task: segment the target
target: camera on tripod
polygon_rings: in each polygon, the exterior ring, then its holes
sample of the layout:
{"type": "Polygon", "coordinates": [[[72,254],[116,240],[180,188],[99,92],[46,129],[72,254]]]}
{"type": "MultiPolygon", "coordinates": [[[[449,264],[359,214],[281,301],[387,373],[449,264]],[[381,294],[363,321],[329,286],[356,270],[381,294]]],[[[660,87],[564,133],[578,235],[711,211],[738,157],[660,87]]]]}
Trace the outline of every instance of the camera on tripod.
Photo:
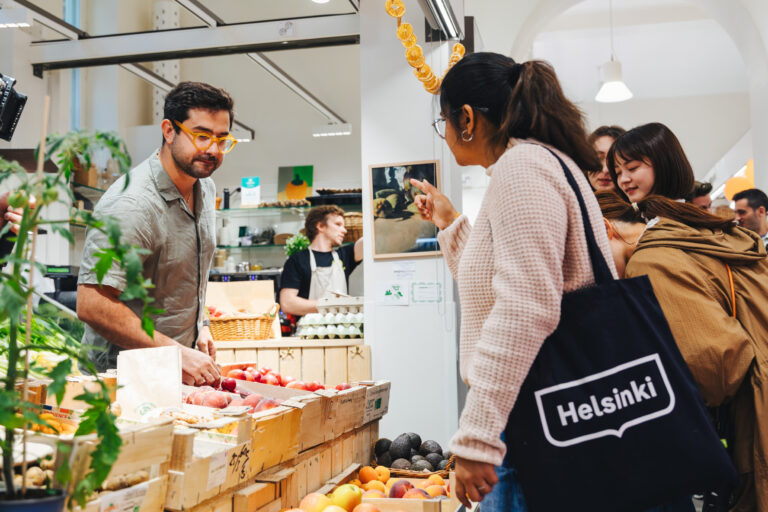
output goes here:
{"type": "Polygon", "coordinates": [[[16,128],[22,112],[27,100],[27,96],[20,93],[13,89],[16,82],[15,78],[0,74],[0,139],[10,141],[16,128]]]}

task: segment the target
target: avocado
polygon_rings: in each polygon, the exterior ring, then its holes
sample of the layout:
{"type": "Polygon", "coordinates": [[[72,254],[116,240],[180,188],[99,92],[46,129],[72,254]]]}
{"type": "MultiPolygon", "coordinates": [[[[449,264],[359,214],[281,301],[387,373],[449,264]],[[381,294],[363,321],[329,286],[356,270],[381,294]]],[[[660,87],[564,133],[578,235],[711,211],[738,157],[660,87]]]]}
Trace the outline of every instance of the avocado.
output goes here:
{"type": "Polygon", "coordinates": [[[426,460],[419,460],[411,466],[411,470],[416,471],[426,471],[430,472],[434,471],[433,466],[426,460]]]}
{"type": "Polygon", "coordinates": [[[443,452],[443,456],[445,460],[450,459],[453,454],[451,451],[447,450],[443,452]]]}
{"type": "Polygon", "coordinates": [[[411,444],[411,448],[418,450],[420,446],[422,443],[421,437],[417,434],[412,432],[409,432],[405,434],[407,435],[409,439],[411,444]]]}
{"type": "Polygon", "coordinates": [[[408,458],[412,458],[417,455],[420,455],[419,451],[415,449],[411,448],[410,451],[410,457],[408,458]]]}
{"type": "Polygon", "coordinates": [[[389,453],[393,461],[399,459],[411,459],[411,447],[409,439],[407,435],[403,434],[395,439],[391,444],[389,449],[389,453]]]}
{"type": "Polygon", "coordinates": [[[426,457],[430,453],[436,453],[442,456],[442,449],[440,445],[436,442],[432,440],[424,441],[419,448],[419,453],[426,457]]]}
{"type": "Polygon", "coordinates": [[[386,438],[382,438],[377,440],[374,447],[374,451],[376,456],[377,457],[384,453],[388,451],[392,443],[392,441],[386,438]]]}
{"type": "Polygon", "coordinates": [[[395,469],[408,470],[412,468],[412,467],[409,461],[403,458],[400,458],[392,462],[391,468],[395,469]]]}
{"type": "Polygon", "coordinates": [[[392,459],[389,453],[390,452],[385,452],[379,456],[376,457],[376,461],[378,465],[384,466],[387,467],[391,467],[392,461],[392,459]]]}
{"type": "Polygon", "coordinates": [[[438,467],[440,463],[443,459],[442,455],[441,455],[437,453],[431,453],[427,455],[426,455],[425,459],[434,467],[438,467]]]}
{"type": "Polygon", "coordinates": [[[410,461],[412,464],[418,461],[419,460],[426,460],[425,457],[424,457],[420,455],[415,455],[411,457],[410,461]]]}
{"type": "Polygon", "coordinates": [[[442,460],[438,465],[438,469],[441,470],[445,470],[449,461],[446,459],[447,460],[442,460]]]}

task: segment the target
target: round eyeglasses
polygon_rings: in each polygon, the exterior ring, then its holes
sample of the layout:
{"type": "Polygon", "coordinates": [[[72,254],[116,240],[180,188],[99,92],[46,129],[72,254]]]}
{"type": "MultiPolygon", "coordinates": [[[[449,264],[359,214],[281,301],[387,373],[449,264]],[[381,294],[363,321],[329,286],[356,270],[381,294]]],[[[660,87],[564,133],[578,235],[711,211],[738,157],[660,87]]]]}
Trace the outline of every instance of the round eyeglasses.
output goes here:
{"type": "MultiPolygon", "coordinates": [[[[441,115],[441,117],[436,119],[431,123],[436,133],[441,139],[445,139],[445,133],[446,121],[448,116],[441,115]]],[[[485,113],[487,113],[489,109],[485,107],[470,107],[476,110],[485,113]]],[[[449,115],[451,116],[454,115],[462,110],[462,108],[458,108],[451,111],[449,115]]]]}
{"type": "Polygon", "coordinates": [[[177,126],[191,137],[193,144],[198,151],[207,151],[215,142],[221,153],[225,154],[231,151],[237,143],[237,139],[230,134],[220,137],[214,136],[208,133],[202,132],[194,132],[179,122],[174,120],[174,122],[177,126]]]}

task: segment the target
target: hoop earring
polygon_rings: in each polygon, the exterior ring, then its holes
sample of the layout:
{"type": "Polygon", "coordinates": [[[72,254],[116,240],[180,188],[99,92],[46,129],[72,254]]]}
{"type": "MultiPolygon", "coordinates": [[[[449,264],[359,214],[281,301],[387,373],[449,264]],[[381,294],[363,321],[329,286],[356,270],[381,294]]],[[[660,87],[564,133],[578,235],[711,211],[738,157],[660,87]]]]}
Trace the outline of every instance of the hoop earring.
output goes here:
{"type": "Polygon", "coordinates": [[[465,135],[467,135],[467,131],[466,129],[462,131],[461,136],[461,140],[464,142],[470,142],[473,140],[474,134],[469,134],[469,138],[465,138],[465,135]]]}

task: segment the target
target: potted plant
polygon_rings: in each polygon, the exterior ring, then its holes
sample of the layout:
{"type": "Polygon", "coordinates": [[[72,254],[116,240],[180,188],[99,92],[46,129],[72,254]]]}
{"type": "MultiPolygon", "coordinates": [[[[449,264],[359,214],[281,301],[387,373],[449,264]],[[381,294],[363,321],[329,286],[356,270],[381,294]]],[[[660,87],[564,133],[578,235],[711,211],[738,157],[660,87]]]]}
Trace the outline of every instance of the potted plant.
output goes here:
{"type": "Polygon", "coordinates": [[[46,159],[52,158],[67,175],[77,177],[74,181],[95,187],[95,182],[88,180],[96,177],[87,175],[92,167],[92,161],[95,153],[102,150],[108,151],[111,159],[117,163],[122,174],[126,173],[130,168],[131,160],[122,137],[113,132],[109,132],[77,130],[68,132],[62,135],[54,133],[46,137],[46,159]]]}
{"type": "MultiPolygon", "coordinates": [[[[47,206],[61,201],[70,207],[73,203],[72,193],[68,185],[72,165],[62,165],[55,175],[28,174],[19,165],[0,160],[0,184],[14,175],[20,183],[8,197],[9,205],[24,212],[12,254],[0,257],[0,266],[5,265],[0,274],[0,365],[5,364],[0,370],[0,423],[4,428],[4,437],[0,442],[3,464],[2,474],[6,489],[0,492],[0,509],[36,498],[14,487],[14,447],[20,445],[24,430],[34,426],[52,428],[41,415],[41,407],[26,400],[23,391],[31,370],[41,372],[50,379],[48,393],[56,396],[58,404],[63,399],[67,377],[77,363],[83,373],[92,375],[97,379],[98,391],[87,391],[76,398],[89,405],[82,415],[75,436],[95,434],[99,441],[91,457],[89,471],[84,478],[74,481],[66,460],[59,461],[55,484],[69,493],[70,503],[84,505],[88,497],[106,478],[119,453],[121,440],[110,406],[110,390],[87,357],[87,348],[65,333],[53,322],[33,317],[32,298],[35,284],[29,276],[29,268],[39,265],[34,259],[34,232],[42,226],[73,241],[69,226],[70,222],[85,224],[88,228],[101,230],[109,236],[110,246],[100,251],[97,273],[100,280],[115,261],[126,272],[128,283],[121,300],[140,300],[144,303],[142,325],[151,337],[155,331],[150,316],[161,312],[153,307],[148,291],[153,285],[142,277],[141,249],[122,243],[119,222],[112,218],[97,219],[91,212],[72,209],[69,218],[49,219],[43,217],[47,206]],[[65,356],[50,368],[42,369],[25,363],[25,356],[31,351],[42,351],[65,356]]],[[[0,232],[0,237],[7,235],[11,224],[7,222],[0,232]]],[[[88,154],[80,146],[71,154],[88,154]]],[[[58,509],[64,504],[59,490],[58,509]]],[[[60,140],[56,147],[62,148],[65,142],[60,140]]],[[[67,447],[60,443],[59,450],[66,451],[67,447]]]]}

